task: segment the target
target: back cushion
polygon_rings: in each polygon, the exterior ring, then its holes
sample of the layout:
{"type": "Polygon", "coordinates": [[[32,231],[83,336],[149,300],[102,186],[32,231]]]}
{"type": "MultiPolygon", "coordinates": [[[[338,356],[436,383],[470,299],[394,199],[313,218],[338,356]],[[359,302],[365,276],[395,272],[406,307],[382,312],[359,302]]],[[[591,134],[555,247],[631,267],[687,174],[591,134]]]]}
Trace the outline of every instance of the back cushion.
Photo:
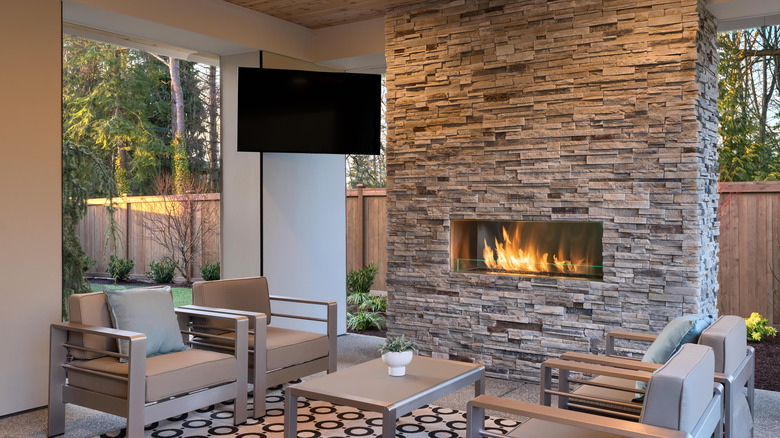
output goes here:
{"type": "Polygon", "coordinates": [[[713,392],[714,370],[714,355],[711,348],[695,344],[685,344],[680,349],[666,364],[655,372],[650,380],[645,398],[645,404],[640,422],[644,424],[652,425],[691,433],[712,398],[713,392]]]}
{"type": "Polygon", "coordinates": [[[747,347],[746,323],[744,319],[738,316],[732,315],[727,315],[720,318],[708,328],[703,331],[699,339],[699,344],[708,346],[712,348],[715,356],[715,371],[727,375],[733,375],[738,366],[745,358],[747,347]]]}
{"type": "Polygon", "coordinates": [[[268,284],[265,277],[245,278],[197,282],[193,284],[193,305],[240,310],[265,313],[269,324],[271,320],[271,313],[268,284]]]}
{"type": "MultiPolygon", "coordinates": [[[[105,294],[102,292],[93,292],[95,293],[75,294],[70,296],[68,300],[68,309],[71,322],[102,327],[113,327],[111,317],[109,312],[105,294]]],[[[113,352],[117,352],[117,343],[114,338],[92,335],[84,335],[77,333],[71,333],[70,340],[71,344],[113,352]]],[[[103,356],[101,354],[76,350],[72,348],[71,353],[75,359],[92,359],[103,356]]]]}

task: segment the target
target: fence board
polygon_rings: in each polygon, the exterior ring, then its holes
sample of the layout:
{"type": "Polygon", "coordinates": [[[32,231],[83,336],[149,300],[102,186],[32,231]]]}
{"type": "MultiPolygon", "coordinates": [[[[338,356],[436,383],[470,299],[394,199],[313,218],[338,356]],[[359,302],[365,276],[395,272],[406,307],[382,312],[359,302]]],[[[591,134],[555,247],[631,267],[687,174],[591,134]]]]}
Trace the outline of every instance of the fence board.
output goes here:
{"type": "Polygon", "coordinates": [[[746,317],[752,312],[759,312],[768,318],[771,324],[780,324],[780,234],[780,182],[752,182],[748,183],[720,183],[721,197],[719,215],[721,225],[719,238],[720,248],[719,282],[720,286],[718,301],[718,307],[721,314],[734,314],[746,317]]]}
{"type": "Polygon", "coordinates": [[[347,270],[356,270],[373,262],[377,266],[378,270],[372,289],[379,290],[386,290],[387,255],[386,250],[387,221],[386,202],[386,189],[349,189],[347,193],[346,205],[347,225],[347,270]]]}

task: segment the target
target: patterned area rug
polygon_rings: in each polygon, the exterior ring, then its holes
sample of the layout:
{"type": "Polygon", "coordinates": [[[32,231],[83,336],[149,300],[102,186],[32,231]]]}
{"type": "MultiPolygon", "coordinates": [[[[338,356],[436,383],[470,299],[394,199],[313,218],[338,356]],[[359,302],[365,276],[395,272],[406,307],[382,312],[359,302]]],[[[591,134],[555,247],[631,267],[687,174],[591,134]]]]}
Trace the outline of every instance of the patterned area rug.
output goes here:
{"type": "MultiPolygon", "coordinates": [[[[164,438],[185,437],[189,438],[212,437],[268,438],[282,437],[284,425],[283,410],[284,399],[281,389],[267,391],[267,415],[260,419],[249,419],[246,423],[237,427],[233,425],[233,408],[231,404],[219,404],[148,425],[145,432],[145,438],[164,438]]],[[[298,420],[298,438],[340,437],[382,437],[382,419],[380,414],[345,406],[337,406],[327,402],[299,399],[298,420]]],[[[397,437],[412,438],[454,438],[466,436],[466,412],[431,405],[427,405],[398,419],[396,427],[397,437]]],[[[485,423],[486,429],[504,435],[518,425],[516,421],[488,417],[485,423]]],[[[99,436],[102,438],[125,437],[125,429],[99,436]]]]}

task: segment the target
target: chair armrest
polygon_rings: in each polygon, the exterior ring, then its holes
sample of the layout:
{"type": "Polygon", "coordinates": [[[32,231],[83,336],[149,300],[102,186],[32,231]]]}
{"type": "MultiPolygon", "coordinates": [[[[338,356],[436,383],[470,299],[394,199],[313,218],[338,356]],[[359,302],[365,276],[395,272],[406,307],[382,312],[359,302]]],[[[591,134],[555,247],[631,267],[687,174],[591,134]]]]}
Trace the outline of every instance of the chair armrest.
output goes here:
{"type": "MultiPolygon", "coordinates": [[[[182,315],[187,317],[186,321],[179,320],[179,324],[182,335],[203,337],[208,338],[217,338],[230,339],[234,344],[234,355],[238,357],[240,349],[245,357],[248,353],[248,327],[249,318],[244,315],[239,315],[221,312],[214,308],[202,307],[198,309],[192,308],[180,307],[174,309],[177,316],[182,315]],[[194,318],[201,318],[220,319],[234,322],[235,337],[231,339],[220,335],[197,330],[197,326],[192,326],[188,324],[194,318]]],[[[193,344],[193,340],[189,340],[188,343],[193,344]]],[[[195,341],[194,345],[199,344],[195,341]]]]}
{"type": "Polygon", "coordinates": [[[332,301],[316,300],[304,299],[293,297],[282,296],[276,295],[270,295],[269,298],[273,301],[278,301],[300,303],[305,304],[322,305],[326,306],[331,304],[335,304],[337,303],[332,301]]]}
{"type": "Polygon", "coordinates": [[[569,360],[602,365],[619,368],[630,369],[652,372],[663,366],[664,365],[660,364],[638,361],[634,359],[617,356],[603,356],[583,353],[567,352],[562,355],[560,359],[569,360]]]}
{"type": "Polygon", "coordinates": [[[53,329],[63,330],[69,332],[76,332],[84,334],[89,334],[115,338],[125,340],[129,340],[142,337],[145,339],[146,335],[142,333],[99,326],[68,322],[64,322],[60,323],[51,323],[52,330],[53,329]]]}
{"type": "Polygon", "coordinates": [[[648,342],[653,342],[657,338],[657,334],[640,333],[624,331],[613,331],[608,333],[606,339],[607,344],[606,349],[607,349],[606,354],[609,356],[615,356],[615,340],[617,339],[634,340],[648,342]]]}
{"type": "Polygon", "coordinates": [[[648,381],[652,375],[652,372],[646,371],[608,366],[599,364],[558,359],[549,359],[543,362],[543,366],[547,368],[554,369],[613,377],[631,380],[648,381]]]}
{"type": "Polygon", "coordinates": [[[684,432],[623,420],[574,411],[560,409],[548,406],[543,406],[515,400],[505,399],[482,394],[468,403],[468,412],[470,416],[470,422],[480,418],[484,418],[484,410],[489,410],[529,417],[560,424],[628,437],[639,438],[687,438],[692,436],[684,432]],[[479,411],[472,413],[473,408],[479,411]]]}

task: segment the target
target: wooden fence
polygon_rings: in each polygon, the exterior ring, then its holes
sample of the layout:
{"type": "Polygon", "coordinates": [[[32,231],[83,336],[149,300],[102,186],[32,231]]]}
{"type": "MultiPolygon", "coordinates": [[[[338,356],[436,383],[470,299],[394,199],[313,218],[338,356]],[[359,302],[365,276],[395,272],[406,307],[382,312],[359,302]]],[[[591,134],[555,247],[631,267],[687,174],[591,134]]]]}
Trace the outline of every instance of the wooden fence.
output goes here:
{"type": "MultiPolygon", "coordinates": [[[[166,248],[153,239],[148,224],[164,215],[162,197],[152,196],[142,197],[122,197],[113,199],[115,209],[114,216],[118,239],[111,239],[109,231],[110,225],[110,215],[106,207],[109,201],[104,198],[87,200],[87,213],[78,226],[78,236],[84,250],[88,256],[97,261],[88,274],[95,276],[108,276],[109,255],[116,254],[122,258],[133,260],[135,264],[130,276],[132,278],[145,278],[151,262],[160,260],[170,255],[166,248]]],[[[200,269],[206,262],[215,263],[220,261],[220,230],[219,226],[220,194],[215,194],[194,195],[194,202],[199,204],[192,222],[197,226],[203,225],[213,227],[215,231],[197,243],[201,250],[194,261],[192,268],[192,280],[201,278],[200,269]]],[[[182,281],[183,277],[177,272],[177,281],[182,281]]],[[[172,205],[170,197],[167,205],[172,205]]]]}
{"type": "Polygon", "coordinates": [[[739,183],[721,183],[719,215],[720,223],[720,261],[718,278],[720,286],[718,301],[718,307],[721,314],[734,314],[747,317],[753,312],[758,312],[767,317],[771,324],[780,324],[780,182],[743,182],[739,183]]]}
{"type": "Polygon", "coordinates": [[[387,253],[386,249],[387,229],[386,189],[361,188],[359,184],[359,188],[347,190],[346,208],[347,226],[347,270],[356,270],[373,262],[378,267],[378,273],[372,286],[373,290],[386,290],[387,253]]]}

